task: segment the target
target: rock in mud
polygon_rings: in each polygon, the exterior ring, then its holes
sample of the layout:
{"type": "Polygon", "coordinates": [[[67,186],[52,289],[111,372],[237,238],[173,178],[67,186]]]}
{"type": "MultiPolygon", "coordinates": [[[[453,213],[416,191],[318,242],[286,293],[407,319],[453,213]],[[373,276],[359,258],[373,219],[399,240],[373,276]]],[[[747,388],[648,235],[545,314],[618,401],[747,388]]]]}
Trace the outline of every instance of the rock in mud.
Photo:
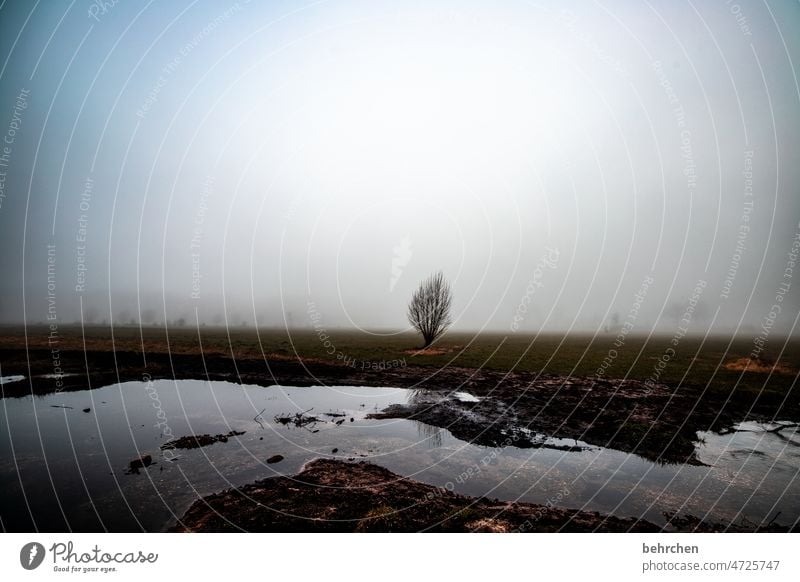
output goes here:
{"type": "Polygon", "coordinates": [[[134,474],[138,474],[140,469],[150,466],[152,463],[152,459],[151,455],[147,454],[146,455],[142,455],[130,461],[129,466],[129,471],[134,474]]]}
{"type": "Polygon", "coordinates": [[[167,442],[161,446],[161,450],[188,449],[193,449],[208,446],[220,442],[227,443],[229,438],[245,434],[245,431],[230,431],[230,433],[213,435],[206,434],[200,435],[193,435],[185,436],[175,440],[167,442]]]}

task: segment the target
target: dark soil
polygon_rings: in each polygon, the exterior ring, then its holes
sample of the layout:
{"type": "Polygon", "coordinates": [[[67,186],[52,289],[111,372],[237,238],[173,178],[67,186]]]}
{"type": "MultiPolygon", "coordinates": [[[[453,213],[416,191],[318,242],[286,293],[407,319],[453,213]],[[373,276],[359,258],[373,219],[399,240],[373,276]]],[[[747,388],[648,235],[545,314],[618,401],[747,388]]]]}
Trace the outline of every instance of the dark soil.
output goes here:
{"type": "Polygon", "coordinates": [[[467,497],[401,477],[383,468],[367,463],[354,464],[338,461],[320,459],[310,462],[297,476],[269,478],[243,487],[207,496],[190,507],[172,531],[208,532],[248,531],[253,532],[411,532],[426,531],[449,532],[592,532],[660,531],[658,527],[646,521],[611,517],[599,513],[467,497]]]}
{"type": "Polygon", "coordinates": [[[245,434],[245,431],[231,431],[225,434],[209,435],[210,434],[184,436],[161,445],[161,450],[174,449],[193,449],[208,446],[220,442],[226,443],[230,438],[245,434]]]}

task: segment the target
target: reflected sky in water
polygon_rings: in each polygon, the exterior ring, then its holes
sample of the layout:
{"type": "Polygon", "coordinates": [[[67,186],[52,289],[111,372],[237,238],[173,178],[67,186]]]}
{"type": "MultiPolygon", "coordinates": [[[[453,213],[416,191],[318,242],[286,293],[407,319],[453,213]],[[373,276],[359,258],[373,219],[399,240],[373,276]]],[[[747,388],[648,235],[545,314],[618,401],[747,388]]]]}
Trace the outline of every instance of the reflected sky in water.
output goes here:
{"type": "Polygon", "coordinates": [[[692,515],[712,521],[750,525],[770,522],[790,525],[800,518],[800,437],[795,426],[743,423],[729,434],[700,433],[697,455],[706,466],[659,465],[628,453],[591,446],[576,450],[497,448],[478,447],[453,437],[449,431],[405,419],[367,420],[367,414],[415,397],[413,391],[392,388],[243,386],[226,382],[166,381],[130,382],[94,390],[3,400],[0,418],[0,512],[5,530],[79,531],[107,529],[111,531],[161,530],[171,524],[200,496],[272,476],[296,474],[309,459],[368,460],[407,477],[465,494],[562,506],[643,518],[664,525],[666,511],[692,515]],[[226,433],[235,430],[246,434],[204,448],[178,451],[178,459],[170,462],[160,451],[161,444],[184,435],[226,433]],[[130,460],[141,454],[150,454],[156,462],[138,475],[125,474],[130,460]],[[300,413],[317,420],[300,426],[279,423],[276,416],[300,413]],[[285,460],[269,465],[265,459],[280,454],[285,460]]]}

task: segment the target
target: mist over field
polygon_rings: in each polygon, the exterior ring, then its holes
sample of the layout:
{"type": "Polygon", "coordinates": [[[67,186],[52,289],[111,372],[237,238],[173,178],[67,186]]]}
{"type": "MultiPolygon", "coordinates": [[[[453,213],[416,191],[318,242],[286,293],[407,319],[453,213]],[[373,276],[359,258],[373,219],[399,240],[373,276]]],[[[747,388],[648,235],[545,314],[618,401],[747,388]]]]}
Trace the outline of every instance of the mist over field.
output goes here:
{"type": "Polygon", "coordinates": [[[182,2],[141,6],[135,3],[11,3],[0,7],[0,50],[9,57],[0,66],[0,262],[0,323],[93,323],[148,324],[407,329],[406,304],[421,279],[441,269],[453,287],[453,330],[639,332],[795,333],[800,304],[797,258],[800,240],[800,90],[794,68],[800,60],[800,6],[796,3],[689,3],[467,2],[182,2]]]}

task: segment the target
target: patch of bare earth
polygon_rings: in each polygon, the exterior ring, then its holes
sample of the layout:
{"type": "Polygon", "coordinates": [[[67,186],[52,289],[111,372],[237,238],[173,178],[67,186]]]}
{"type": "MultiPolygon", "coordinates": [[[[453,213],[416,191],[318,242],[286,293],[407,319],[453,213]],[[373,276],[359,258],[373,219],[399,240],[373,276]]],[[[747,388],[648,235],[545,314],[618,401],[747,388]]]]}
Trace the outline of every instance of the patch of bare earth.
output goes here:
{"type": "Polygon", "coordinates": [[[576,532],[603,531],[659,531],[658,527],[646,521],[611,517],[599,513],[463,496],[447,490],[404,478],[376,465],[319,459],[307,464],[302,472],[292,477],[274,477],[205,497],[192,505],[173,530],[195,532],[247,531],[264,532],[402,532],[433,531],[466,532],[571,531],[576,532]]]}
{"type": "Polygon", "coordinates": [[[760,358],[742,357],[730,360],[724,364],[724,368],[731,371],[765,373],[774,373],[790,375],[796,374],[797,370],[784,364],[773,362],[760,358]]]}
{"type": "Polygon", "coordinates": [[[419,356],[436,356],[448,354],[458,351],[464,346],[453,346],[449,347],[441,346],[432,346],[425,348],[403,350],[403,353],[412,356],[410,357],[419,356]]]}

